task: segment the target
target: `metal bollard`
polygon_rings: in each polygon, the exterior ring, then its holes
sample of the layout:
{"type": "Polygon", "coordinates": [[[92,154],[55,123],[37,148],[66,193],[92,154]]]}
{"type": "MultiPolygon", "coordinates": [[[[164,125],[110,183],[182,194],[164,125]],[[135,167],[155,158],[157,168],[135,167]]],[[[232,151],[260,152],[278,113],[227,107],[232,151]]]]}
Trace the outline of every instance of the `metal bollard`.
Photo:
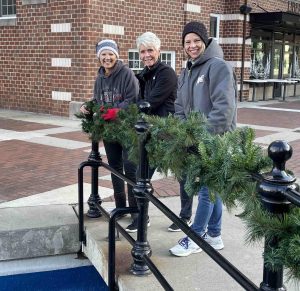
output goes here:
{"type": "MultiPolygon", "coordinates": [[[[273,141],[268,148],[268,155],[273,161],[273,167],[271,172],[263,174],[263,180],[258,186],[258,192],[261,197],[261,201],[264,208],[273,215],[282,218],[285,213],[289,212],[292,205],[285,197],[283,193],[287,188],[294,189],[298,188],[296,183],[295,185],[296,178],[290,175],[285,172],[285,162],[292,157],[292,148],[286,141],[273,141]]],[[[276,271],[272,271],[266,267],[266,262],[264,262],[263,277],[263,281],[260,285],[260,290],[267,291],[282,291],[287,290],[283,284],[283,266],[276,271]]],[[[279,242],[277,237],[265,237],[265,251],[268,249],[277,247],[279,242]]]]}
{"type": "MultiPolygon", "coordinates": [[[[146,275],[151,272],[143,259],[144,255],[150,257],[152,252],[148,241],[147,240],[147,225],[149,217],[148,212],[149,202],[144,193],[153,193],[153,189],[150,183],[149,172],[149,165],[147,156],[147,152],[145,148],[147,141],[147,133],[149,126],[147,122],[142,118],[140,118],[135,126],[136,131],[139,136],[139,167],[137,177],[137,182],[133,190],[135,197],[137,200],[137,206],[139,210],[138,217],[138,222],[137,239],[133,248],[131,252],[133,257],[134,262],[131,267],[131,272],[135,275],[146,275]]],[[[141,112],[145,113],[149,112],[150,106],[149,102],[143,102],[139,107],[141,112]]]]}
{"type": "MultiPolygon", "coordinates": [[[[96,166],[92,166],[91,171],[91,193],[89,198],[87,202],[89,206],[89,210],[87,211],[86,215],[91,218],[97,218],[101,216],[102,215],[100,211],[95,207],[95,203],[97,204],[101,204],[102,202],[98,192],[98,170],[99,166],[97,164],[96,166]]],[[[99,151],[99,142],[93,141],[92,142],[92,149],[90,154],[88,158],[89,161],[94,161],[101,163],[101,159],[99,151]]]]}

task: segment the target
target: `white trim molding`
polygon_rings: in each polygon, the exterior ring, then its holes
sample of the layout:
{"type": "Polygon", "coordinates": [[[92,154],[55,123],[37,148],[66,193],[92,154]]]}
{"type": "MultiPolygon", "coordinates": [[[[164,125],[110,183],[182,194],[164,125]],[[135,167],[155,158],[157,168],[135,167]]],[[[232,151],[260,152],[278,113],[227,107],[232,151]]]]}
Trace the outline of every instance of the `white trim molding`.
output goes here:
{"type": "Polygon", "coordinates": [[[17,20],[16,15],[9,15],[11,16],[0,17],[0,26],[16,26],[17,24],[17,20]]]}
{"type": "MultiPolygon", "coordinates": [[[[241,68],[242,66],[242,62],[240,61],[227,61],[227,63],[228,63],[234,68],[241,68]]],[[[250,68],[251,66],[251,62],[249,61],[245,61],[244,64],[244,68],[250,68]]]]}
{"type": "Polygon", "coordinates": [[[56,24],[51,24],[51,32],[55,33],[66,32],[71,32],[71,23],[58,23],[56,24]]]}
{"type": "MultiPolygon", "coordinates": [[[[220,14],[220,20],[225,21],[231,21],[235,20],[242,21],[244,20],[244,15],[240,14],[220,14]]],[[[249,21],[249,15],[247,15],[247,21],[249,21]]]]}
{"type": "MultiPolygon", "coordinates": [[[[235,44],[242,45],[243,43],[243,38],[241,37],[229,37],[227,38],[219,38],[219,43],[222,44],[235,44]]],[[[247,44],[245,45],[251,45],[251,39],[247,39],[245,43],[247,44]]]]}
{"type": "Polygon", "coordinates": [[[51,66],[54,67],[71,67],[71,58],[52,58],[51,61],[51,66]]]}
{"type": "Polygon", "coordinates": [[[47,0],[22,0],[22,5],[29,5],[42,4],[46,4],[47,2],[47,0]]]}
{"type": "Polygon", "coordinates": [[[191,4],[187,3],[185,3],[184,6],[184,11],[189,12],[197,13],[201,13],[201,7],[198,5],[191,4]]]}
{"type": "Polygon", "coordinates": [[[70,92],[53,91],[52,91],[52,100],[67,101],[71,101],[72,93],[70,92]]]}
{"type": "Polygon", "coordinates": [[[103,33],[112,34],[120,35],[124,35],[124,26],[120,26],[114,25],[103,24],[103,33]]]}

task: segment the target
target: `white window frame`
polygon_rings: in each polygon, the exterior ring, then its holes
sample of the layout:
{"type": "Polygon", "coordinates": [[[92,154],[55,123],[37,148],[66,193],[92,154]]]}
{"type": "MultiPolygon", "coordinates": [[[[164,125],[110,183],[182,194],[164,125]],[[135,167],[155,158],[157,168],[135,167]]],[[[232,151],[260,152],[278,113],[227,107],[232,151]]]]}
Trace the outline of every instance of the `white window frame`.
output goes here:
{"type": "Polygon", "coordinates": [[[141,71],[144,67],[139,57],[139,54],[137,49],[129,49],[128,52],[128,65],[131,70],[133,70],[134,73],[137,73],[141,71]],[[129,55],[130,51],[132,53],[134,53],[138,55],[137,59],[131,60],[129,59],[129,55]],[[136,68],[132,68],[134,67],[130,66],[130,61],[134,61],[138,62],[138,67],[136,68]]]}
{"type": "MultiPolygon", "coordinates": [[[[16,13],[12,14],[4,14],[3,16],[3,3],[2,5],[3,1],[1,0],[0,1],[0,18],[5,18],[3,19],[11,18],[16,16],[16,13]]],[[[14,10],[16,10],[16,5],[16,1],[11,0],[12,3],[9,3],[5,6],[14,6],[15,8],[14,10]]]]}
{"type": "Polygon", "coordinates": [[[171,63],[169,64],[175,71],[175,51],[161,51],[161,55],[164,54],[170,54],[171,56],[171,63]]]}
{"type": "MultiPolygon", "coordinates": [[[[213,38],[218,42],[219,42],[220,34],[219,36],[220,30],[220,15],[218,14],[210,14],[210,18],[212,17],[216,18],[216,36],[209,36],[213,38]]],[[[209,30],[210,32],[210,29],[209,30]]]]}
{"type": "MultiPolygon", "coordinates": [[[[144,66],[143,65],[141,60],[139,59],[141,58],[135,59],[133,60],[139,62],[139,66],[136,68],[131,67],[130,65],[130,61],[133,61],[129,59],[129,54],[130,52],[139,54],[137,49],[129,49],[128,52],[128,62],[129,68],[133,70],[136,74],[137,73],[142,70],[144,66]]],[[[175,71],[175,51],[161,51],[161,55],[164,54],[170,54],[171,56],[171,61],[170,65],[175,71]]]]}

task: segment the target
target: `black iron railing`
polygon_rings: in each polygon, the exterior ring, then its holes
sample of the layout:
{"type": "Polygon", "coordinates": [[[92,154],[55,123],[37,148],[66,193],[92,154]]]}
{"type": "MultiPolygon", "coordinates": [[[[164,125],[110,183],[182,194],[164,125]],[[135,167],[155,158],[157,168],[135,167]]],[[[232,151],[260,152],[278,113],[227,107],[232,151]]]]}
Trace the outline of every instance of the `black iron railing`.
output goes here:
{"type": "MultiPolygon", "coordinates": [[[[78,169],[79,229],[79,240],[86,245],[86,237],[84,228],[83,189],[83,171],[85,167],[92,167],[92,192],[88,201],[89,209],[88,214],[92,213],[97,215],[88,215],[91,217],[98,217],[103,214],[109,221],[109,250],[108,283],[110,290],[117,290],[117,285],[115,279],[115,233],[116,229],[120,232],[129,243],[133,246],[132,251],[133,263],[131,267],[131,272],[136,275],[145,275],[152,272],[165,290],[173,290],[168,282],[150,259],[152,252],[151,247],[147,239],[147,233],[148,211],[149,201],[152,203],[184,232],[238,283],[246,290],[258,290],[269,291],[286,290],[283,284],[283,268],[273,271],[266,267],[266,262],[264,262],[263,275],[263,280],[259,287],[256,285],[202,238],[189,227],[174,213],[153,195],[153,189],[149,177],[149,167],[146,148],[145,147],[148,137],[147,133],[149,126],[142,117],[137,123],[135,128],[139,137],[139,163],[137,177],[137,182],[135,183],[116,171],[107,164],[103,163],[98,151],[98,143],[92,142],[92,152],[88,160],[80,164],[78,169]],[[101,205],[102,202],[98,193],[98,180],[95,176],[98,172],[99,167],[105,168],[134,187],[133,191],[137,200],[137,208],[116,208],[109,214],[101,205]],[[137,239],[135,240],[124,230],[117,220],[120,215],[128,213],[138,213],[138,224],[137,239]]],[[[273,162],[273,168],[269,173],[252,175],[257,182],[257,191],[261,198],[262,204],[265,209],[271,213],[280,217],[289,211],[292,205],[300,206],[300,193],[297,191],[298,187],[295,183],[295,178],[285,172],[285,164],[292,154],[292,149],[285,141],[277,141],[270,144],[268,149],[268,153],[273,162]]],[[[270,246],[276,248],[279,242],[277,237],[265,237],[265,248],[270,246]]],[[[140,108],[143,113],[148,111],[149,105],[144,103],[140,108]]]]}

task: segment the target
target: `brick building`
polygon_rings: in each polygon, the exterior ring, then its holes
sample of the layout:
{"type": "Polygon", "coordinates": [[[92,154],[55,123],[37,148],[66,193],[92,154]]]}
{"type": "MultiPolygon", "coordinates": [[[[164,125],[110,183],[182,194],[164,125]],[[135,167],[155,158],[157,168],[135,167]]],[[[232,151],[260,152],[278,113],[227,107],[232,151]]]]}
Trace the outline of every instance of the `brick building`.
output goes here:
{"type": "MultiPolygon", "coordinates": [[[[241,68],[244,68],[243,79],[249,79],[251,74],[256,78],[266,77],[283,78],[300,76],[298,57],[300,53],[300,30],[299,23],[300,1],[271,0],[255,1],[221,0],[194,1],[184,0],[177,1],[169,0],[150,1],[120,0],[105,1],[97,0],[0,0],[0,108],[21,110],[59,115],[69,115],[83,101],[91,96],[98,65],[95,55],[95,43],[104,38],[113,38],[118,42],[120,49],[120,56],[135,72],[141,68],[135,44],[136,37],[147,30],[155,33],[162,39],[162,60],[168,62],[178,73],[184,64],[185,57],[181,47],[181,32],[184,24],[191,20],[200,20],[206,24],[210,31],[210,35],[218,40],[224,51],[225,59],[230,62],[235,69],[239,81],[241,77],[241,68]],[[244,3],[252,8],[251,13],[245,8],[244,3]],[[287,19],[283,20],[284,15],[287,19]]],[[[249,85],[243,84],[243,98],[248,99],[249,85]]]]}

